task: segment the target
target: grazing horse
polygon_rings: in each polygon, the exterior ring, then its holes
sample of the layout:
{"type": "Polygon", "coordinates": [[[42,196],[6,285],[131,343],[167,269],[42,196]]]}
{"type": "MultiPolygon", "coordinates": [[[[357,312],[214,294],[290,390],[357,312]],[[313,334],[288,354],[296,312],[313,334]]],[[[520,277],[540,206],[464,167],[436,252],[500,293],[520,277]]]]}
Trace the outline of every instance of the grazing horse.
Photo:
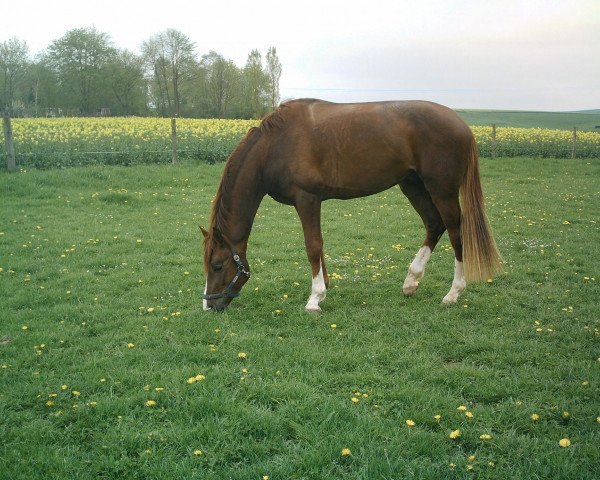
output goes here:
{"type": "Polygon", "coordinates": [[[468,282],[488,279],[501,269],[501,259],[486,218],[479,173],[476,143],[470,128],[450,108],[424,101],[409,101],[339,104],[312,99],[302,99],[284,103],[262,121],[259,127],[251,129],[228,158],[214,202],[208,230],[204,230],[204,265],[206,280],[203,309],[223,310],[239,292],[250,276],[246,252],[252,225],[261,200],[267,194],[279,202],[295,207],[302,225],[307,255],[312,269],[312,290],[306,306],[308,311],[320,311],[319,304],[325,297],[329,279],[324,260],[321,227],[321,201],[329,199],[348,199],[376,194],[398,184],[422,219],[426,230],[425,240],[411,264],[403,286],[405,295],[414,295],[428,260],[442,234],[447,230],[455,255],[454,278],[449,293],[442,299],[445,304],[455,303],[468,282]]]}

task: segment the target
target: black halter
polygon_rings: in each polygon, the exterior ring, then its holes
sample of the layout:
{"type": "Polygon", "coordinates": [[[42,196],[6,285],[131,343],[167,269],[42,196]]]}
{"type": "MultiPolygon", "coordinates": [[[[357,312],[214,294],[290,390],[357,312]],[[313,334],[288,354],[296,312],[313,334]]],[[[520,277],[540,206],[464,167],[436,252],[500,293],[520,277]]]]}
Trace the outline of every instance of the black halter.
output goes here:
{"type": "Polygon", "coordinates": [[[223,298],[236,298],[239,294],[232,291],[236,283],[242,274],[246,275],[247,278],[250,278],[250,272],[246,270],[240,259],[239,255],[238,255],[233,248],[231,251],[233,259],[237,266],[237,270],[236,274],[232,280],[226,288],[222,293],[212,294],[204,294],[203,297],[204,300],[213,300],[223,298]]]}

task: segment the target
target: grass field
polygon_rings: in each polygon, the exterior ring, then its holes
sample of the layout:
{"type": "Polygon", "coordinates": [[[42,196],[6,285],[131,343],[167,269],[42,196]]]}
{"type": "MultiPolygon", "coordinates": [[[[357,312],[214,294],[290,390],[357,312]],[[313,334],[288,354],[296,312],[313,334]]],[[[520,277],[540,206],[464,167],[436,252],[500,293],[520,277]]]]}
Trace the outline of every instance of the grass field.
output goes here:
{"type": "Polygon", "coordinates": [[[476,478],[503,479],[590,479],[599,477],[600,453],[600,287],[600,159],[574,161],[520,158],[480,162],[491,220],[508,272],[490,283],[470,285],[456,306],[448,308],[439,303],[451,285],[453,258],[446,235],[434,253],[417,295],[408,299],[400,292],[406,269],[424,238],[420,221],[398,189],[355,201],[324,203],[323,224],[331,283],[321,316],[309,315],[303,308],[311,287],[299,223],[293,210],[266,198],[258,214],[247,255],[254,275],[226,314],[203,313],[200,224],[205,225],[223,165],[96,167],[0,174],[0,298],[0,479],[65,478],[337,479],[476,478]]]}

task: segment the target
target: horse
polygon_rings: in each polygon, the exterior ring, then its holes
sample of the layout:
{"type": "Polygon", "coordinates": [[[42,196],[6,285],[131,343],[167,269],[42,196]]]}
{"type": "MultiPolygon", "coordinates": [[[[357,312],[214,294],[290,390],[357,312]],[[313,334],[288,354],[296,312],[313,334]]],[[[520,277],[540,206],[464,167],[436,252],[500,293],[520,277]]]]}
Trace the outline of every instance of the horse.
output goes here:
{"type": "Polygon", "coordinates": [[[409,267],[403,286],[404,295],[414,295],[424,274],[425,267],[442,234],[447,231],[455,255],[453,280],[449,291],[441,300],[445,304],[455,303],[468,282],[487,280],[502,270],[502,260],[486,216],[479,171],[476,141],[470,129],[454,111],[442,105],[425,101],[399,101],[356,103],[335,103],[314,99],[300,99],[283,103],[248,132],[227,160],[213,204],[208,229],[201,228],[204,239],[204,270],[206,281],[203,298],[203,310],[222,311],[236,297],[250,277],[250,270],[246,255],[248,242],[255,215],[264,196],[269,195],[278,202],[295,207],[303,229],[306,251],[312,272],[311,292],[305,307],[308,311],[319,312],[329,284],[329,279],[324,259],[321,226],[321,202],[328,199],[350,199],[375,194],[398,185],[423,221],[426,233],[425,239],[409,267]]]}

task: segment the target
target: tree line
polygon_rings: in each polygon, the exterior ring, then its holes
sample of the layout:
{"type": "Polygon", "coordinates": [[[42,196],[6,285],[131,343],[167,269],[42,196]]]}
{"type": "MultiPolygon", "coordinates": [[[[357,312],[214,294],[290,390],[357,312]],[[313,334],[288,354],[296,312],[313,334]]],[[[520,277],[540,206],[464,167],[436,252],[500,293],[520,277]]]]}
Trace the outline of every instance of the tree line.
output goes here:
{"type": "Polygon", "coordinates": [[[0,108],[12,116],[91,116],[102,115],[125,116],[178,116],[204,118],[259,118],[269,111],[275,109],[280,100],[279,83],[282,69],[275,47],[268,48],[265,59],[257,49],[250,51],[245,64],[242,68],[213,50],[199,57],[195,54],[195,46],[188,36],[175,29],[169,29],[154,35],[142,43],[140,55],[127,50],[116,48],[108,35],[93,28],[72,29],[50,44],[45,51],[31,60],[27,44],[16,37],[0,43],[0,108]]]}

